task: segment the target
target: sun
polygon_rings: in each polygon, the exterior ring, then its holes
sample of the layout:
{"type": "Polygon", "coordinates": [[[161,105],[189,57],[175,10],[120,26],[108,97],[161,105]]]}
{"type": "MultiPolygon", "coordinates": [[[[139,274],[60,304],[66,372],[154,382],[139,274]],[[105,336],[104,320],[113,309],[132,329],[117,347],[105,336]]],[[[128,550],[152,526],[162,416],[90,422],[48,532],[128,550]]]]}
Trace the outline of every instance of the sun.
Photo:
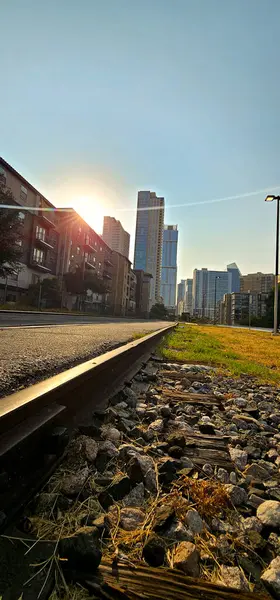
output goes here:
{"type": "Polygon", "coordinates": [[[72,204],[73,207],[90,226],[98,233],[102,233],[103,225],[103,218],[106,213],[105,208],[103,207],[101,202],[90,196],[82,196],[73,199],[72,204]]]}

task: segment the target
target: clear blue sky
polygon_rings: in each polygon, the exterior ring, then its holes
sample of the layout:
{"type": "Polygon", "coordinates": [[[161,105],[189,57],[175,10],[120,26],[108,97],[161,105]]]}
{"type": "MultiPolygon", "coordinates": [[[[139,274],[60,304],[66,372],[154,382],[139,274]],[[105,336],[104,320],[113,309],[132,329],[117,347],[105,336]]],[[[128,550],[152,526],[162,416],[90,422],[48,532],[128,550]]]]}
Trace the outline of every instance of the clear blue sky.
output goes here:
{"type": "Polygon", "coordinates": [[[80,197],[88,197],[88,214],[92,226],[99,227],[94,213],[100,217],[100,210],[118,217],[130,233],[134,234],[137,189],[150,189],[165,197],[167,206],[165,222],[179,225],[179,277],[190,277],[194,267],[222,268],[229,262],[236,261],[243,273],[259,270],[270,273],[274,268],[275,205],[264,204],[264,193],[223,202],[199,204],[214,199],[247,193],[278,185],[280,190],[280,47],[279,42],[280,0],[79,0],[2,0],[0,12],[1,93],[0,154],[54,202],[61,205],[75,203],[76,208],[80,197]],[[171,208],[179,203],[187,206],[171,208]]]}

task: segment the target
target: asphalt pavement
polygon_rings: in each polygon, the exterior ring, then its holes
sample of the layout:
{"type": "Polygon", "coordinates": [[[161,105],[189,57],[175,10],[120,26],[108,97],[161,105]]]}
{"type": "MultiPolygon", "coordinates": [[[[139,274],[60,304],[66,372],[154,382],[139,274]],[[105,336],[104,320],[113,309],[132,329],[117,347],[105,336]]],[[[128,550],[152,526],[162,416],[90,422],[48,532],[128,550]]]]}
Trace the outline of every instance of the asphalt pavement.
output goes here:
{"type": "MultiPolygon", "coordinates": [[[[78,315],[63,313],[20,311],[0,311],[0,329],[7,327],[40,326],[54,325],[77,324],[108,323],[122,322],[123,318],[102,317],[86,315],[78,315]]],[[[136,320],[131,319],[131,323],[136,320]]]]}
{"type": "Polygon", "coordinates": [[[168,321],[158,321],[114,319],[97,320],[92,324],[68,324],[39,327],[11,327],[0,329],[0,397],[32,384],[105,352],[129,341],[138,333],[148,333],[167,326],[168,321]]]}

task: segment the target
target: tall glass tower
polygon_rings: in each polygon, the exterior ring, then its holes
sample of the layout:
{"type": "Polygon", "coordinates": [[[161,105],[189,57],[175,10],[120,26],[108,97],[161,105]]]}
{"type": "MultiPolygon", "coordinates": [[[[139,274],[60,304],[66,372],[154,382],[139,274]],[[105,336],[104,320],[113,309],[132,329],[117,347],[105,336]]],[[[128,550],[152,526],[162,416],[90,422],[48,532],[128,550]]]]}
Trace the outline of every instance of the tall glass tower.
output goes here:
{"type": "Polygon", "coordinates": [[[162,265],[161,276],[161,295],[164,305],[168,308],[175,309],[176,303],[177,272],[177,256],[178,234],[177,225],[164,225],[163,240],[162,265]]]}

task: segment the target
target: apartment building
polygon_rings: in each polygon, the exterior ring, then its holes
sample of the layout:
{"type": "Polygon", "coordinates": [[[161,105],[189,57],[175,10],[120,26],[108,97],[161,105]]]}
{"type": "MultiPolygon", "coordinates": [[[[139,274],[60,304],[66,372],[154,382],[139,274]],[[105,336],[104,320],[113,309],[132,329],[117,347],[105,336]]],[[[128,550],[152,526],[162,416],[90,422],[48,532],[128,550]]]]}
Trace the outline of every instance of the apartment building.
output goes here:
{"type": "Polygon", "coordinates": [[[185,309],[187,313],[191,316],[193,313],[193,279],[190,278],[186,280],[186,292],[185,309]]]}
{"type": "Polygon", "coordinates": [[[163,238],[162,264],[161,275],[161,297],[165,306],[170,310],[174,310],[176,306],[177,269],[177,258],[178,236],[178,229],[177,225],[164,225],[163,238]]]}
{"type": "Polygon", "coordinates": [[[220,304],[220,322],[229,325],[248,324],[253,317],[258,318],[263,318],[266,314],[266,303],[269,293],[247,292],[226,294],[220,304]]]}
{"type": "Polygon", "coordinates": [[[237,264],[233,263],[228,266],[226,271],[211,271],[206,268],[200,269],[202,270],[195,269],[193,275],[193,312],[195,316],[208,318],[214,320],[216,315],[218,304],[226,294],[232,294],[232,288],[238,289],[240,273],[237,264]]]}
{"type": "Polygon", "coordinates": [[[110,298],[111,312],[116,316],[125,316],[129,313],[135,313],[135,292],[136,284],[134,275],[131,272],[131,263],[128,258],[116,251],[112,251],[112,262],[113,266],[112,285],[112,289],[110,298]]]}
{"type": "Polygon", "coordinates": [[[248,292],[269,293],[274,286],[274,274],[266,274],[259,272],[250,274],[246,275],[240,277],[240,292],[248,292]]]}
{"type": "Polygon", "coordinates": [[[139,191],[137,205],[136,230],[134,260],[134,270],[141,270],[152,275],[150,290],[150,307],[161,300],[160,291],[161,266],[162,262],[162,250],[164,217],[164,198],[158,197],[155,192],[147,191],[139,191]]]}
{"type": "Polygon", "coordinates": [[[103,229],[102,238],[109,247],[113,250],[118,252],[127,258],[129,258],[130,237],[129,233],[125,231],[120,222],[113,217],[108,216],[104,216],[103,225],[103,229]]]}
{"type": "Polygon", "coordinates": [[[136,277],[136,292],[135,296],[136,304],[136,313],[138,317],[143,318],[148,318],[150,310],[150,291],[152,275],[148,273],[146,273],[142,270],[135,270],[134,268],[134,273],[136,277]]]}
{"type": "Polygon", "coordinates": [[[20,242],[22,250],[21,267],[19,271],[6,279],[0,278],[0,302],[16,301],[27,293],[29,285],[35,283],[42,278],[56,276],[59,246],[58,215],[55,211],[54,205],[50,202],[10,165],[4,159],[0,157],[0,180],[3,185],[12,191],[15,203],[19,208],[19,215],[22,225],[22,234],[20,242]],[[30,209],[21,211],[20,207],[30,207],[30,209]],[[49,211],[41,211],[42,207],[49,211]]]}

